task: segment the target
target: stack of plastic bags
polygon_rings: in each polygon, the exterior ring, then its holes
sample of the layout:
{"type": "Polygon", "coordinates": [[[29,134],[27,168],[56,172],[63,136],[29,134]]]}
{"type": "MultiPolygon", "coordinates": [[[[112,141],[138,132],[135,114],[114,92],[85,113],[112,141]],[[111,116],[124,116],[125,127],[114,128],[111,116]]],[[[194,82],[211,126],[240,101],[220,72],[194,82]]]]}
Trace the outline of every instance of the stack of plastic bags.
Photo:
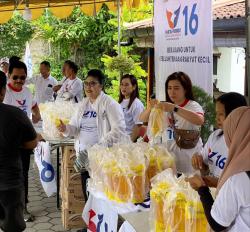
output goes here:
{"type": "Polygon", "coordinates": [[[151,209],[150,213],[152,220],[151,231],[158,232],[206,232],[210,231],[205,215],[204,211],[197,192],[192,189],[189,184],[184,181],[184,177],[176,178],[173,174],[172,170],[167,169],[153,178],[152,183],[152,188],[150,192],[151,200],[151,209]]]}
{"type": "Polygon", "coordinates": [[[144,201],[149,190],[150,184],[150,177],[167,168],[172,168],[174,165],[173,157],[166,151],[160,153],[160,147],[151,147],[146,143],[136,143],[132,144],[118,144],[108,148],[96,145],[88,150],[89,168],[91,178],[90,182],[90,186],[95,189],[104,192],[109,199],[118,202],[126,203],[130,202],[135,203],[140,203],[144,201]],[[149,170],[150,162],[156,166],[153,172],[149,170]]]}
{"type": "Polygon", "coordinates": [[[60,125],[60,119],[64,124],[68,124],[70,120],[76,109],[76,104],[69,102],[63,102],[59,101],[61,102],[51,102],[40,104],[39,107],[43,123],[42,128],[43,126],[43,133],[47,139],[54,139],[59,138],[61,137],[59,132],[56,127],[60,125]]]}

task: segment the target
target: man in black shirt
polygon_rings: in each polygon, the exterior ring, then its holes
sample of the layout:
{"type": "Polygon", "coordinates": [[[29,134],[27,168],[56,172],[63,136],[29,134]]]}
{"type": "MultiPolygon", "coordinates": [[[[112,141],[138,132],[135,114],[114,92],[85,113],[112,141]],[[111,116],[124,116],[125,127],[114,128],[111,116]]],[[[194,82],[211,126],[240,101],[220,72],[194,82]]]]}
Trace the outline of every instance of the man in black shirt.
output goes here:
{"type": "Polygon", "coordinates": [[[3,231],[10,232],[21,232],[26,228],[23,216],[24,204],[24,199],[23,178],[21,157],[20,152],[20,148],[31,149],[35,148],[37,144],[37,135],[29,119],[23,111],[13,106],[3,104],[2,102],[4,98],[6,90],[6,77],[4,73],[0,71],[0,144],[0,226],[3,231]]]}

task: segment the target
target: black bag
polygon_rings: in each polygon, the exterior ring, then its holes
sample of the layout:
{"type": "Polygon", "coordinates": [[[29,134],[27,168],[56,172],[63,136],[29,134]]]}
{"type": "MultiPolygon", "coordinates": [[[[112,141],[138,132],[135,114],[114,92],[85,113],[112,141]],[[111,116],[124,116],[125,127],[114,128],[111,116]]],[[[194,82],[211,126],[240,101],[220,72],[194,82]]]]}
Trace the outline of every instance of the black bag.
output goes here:
{"type": "Polygon", "coordinates": [[[171,113],[171,117],[173,121],[174,137],[174,138],[176,142],[177,146],[183,149],[190,149],[194,148],[197,144],[199,140],[200,136],[200,131],[196,130],[191,130],[179,129],[175,127],[175,121],[173,113],[171,113]]]}

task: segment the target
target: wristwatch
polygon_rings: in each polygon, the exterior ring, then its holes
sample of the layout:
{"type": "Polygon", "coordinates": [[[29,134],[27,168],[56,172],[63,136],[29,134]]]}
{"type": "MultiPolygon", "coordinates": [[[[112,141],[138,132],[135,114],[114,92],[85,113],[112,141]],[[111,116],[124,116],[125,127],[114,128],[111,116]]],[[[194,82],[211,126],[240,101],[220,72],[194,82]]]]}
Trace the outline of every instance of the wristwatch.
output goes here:
{"type": "Polygon", "coordinates": [[[177,113],[179,109],[179,107],[175,105],[174,110],[173,108],[173,112],[177,113]]]}

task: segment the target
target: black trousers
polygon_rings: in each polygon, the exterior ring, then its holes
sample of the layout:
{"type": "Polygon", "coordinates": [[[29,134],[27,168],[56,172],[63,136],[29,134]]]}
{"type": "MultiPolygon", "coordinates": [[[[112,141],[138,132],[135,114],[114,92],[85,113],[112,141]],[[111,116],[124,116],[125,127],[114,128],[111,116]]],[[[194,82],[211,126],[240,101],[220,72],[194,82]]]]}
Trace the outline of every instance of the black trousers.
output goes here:
{"type": "Polygon", "coordinates": [[[3,231],[8,232],[20,232],[25,230],[26,226],[23,216],[24,204],[24,193],[23,188],[15,188],[8,190],[4,191],[0,191],[0,226],[3,231]]]}
{"type": "Polygon", "coordinates": [[[83,171],[85,172],[81,172],[81,173],[82,189],[84,197],[84,199],[86,202],[88,198],[87,187],[87,182],[88,178],[90,178],[88,171],[83,171]]]}
{"type": "Polygon", "coordinates": [[[22,149],[21,150],[21,156],[23,172],[24,182],[24,193],[25,201],[25,205],[29,202],[28,199],[28,182],[29,174],[28,176],[30,164],[30,157],[33,152],[32,150],[22,149]]]}

